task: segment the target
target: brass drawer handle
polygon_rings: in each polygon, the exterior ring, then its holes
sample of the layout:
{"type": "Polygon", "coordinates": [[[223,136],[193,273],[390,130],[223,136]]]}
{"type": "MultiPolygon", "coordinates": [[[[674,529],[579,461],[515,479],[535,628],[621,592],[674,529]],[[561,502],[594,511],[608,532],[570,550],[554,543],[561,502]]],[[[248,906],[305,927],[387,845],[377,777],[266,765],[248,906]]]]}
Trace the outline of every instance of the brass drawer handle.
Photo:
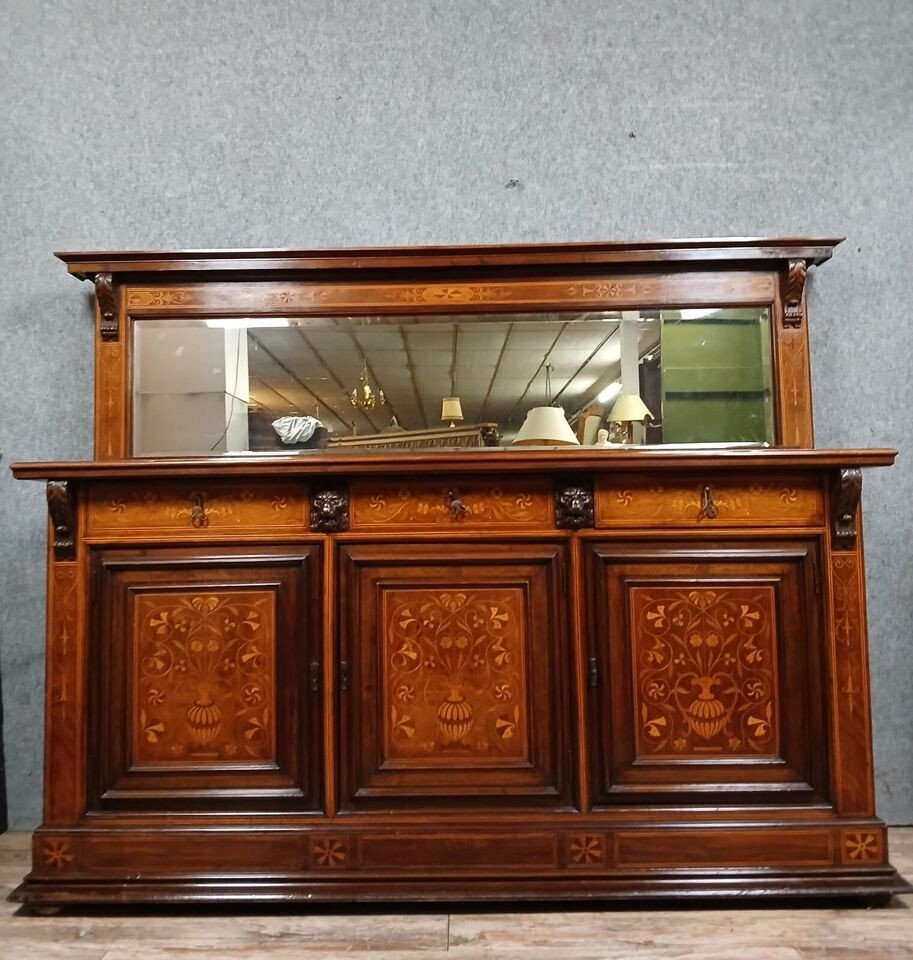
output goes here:
{"type": "Polygon", "coordinates": [[[701,502],[698,519],[716,519],[719,513],[719,509],[714,500],[710,486],[704,486],[702,493],[701,502]]]}
{"type": "Polygon", "coordinates": [[[456,520],[460,519],[468,513],[468,507],[458,498],[453,490],[448,490],[445,495],[450,507],[452,518],[456,520]]]}
{"type": "Polygon", "coordinates": [[[190,517],[191,523],[194,528],[201,528],[209,526],[209,519],[206,513],[202,494],[193,492],[190,496],[190,505],[191,503],[190,517]]]}

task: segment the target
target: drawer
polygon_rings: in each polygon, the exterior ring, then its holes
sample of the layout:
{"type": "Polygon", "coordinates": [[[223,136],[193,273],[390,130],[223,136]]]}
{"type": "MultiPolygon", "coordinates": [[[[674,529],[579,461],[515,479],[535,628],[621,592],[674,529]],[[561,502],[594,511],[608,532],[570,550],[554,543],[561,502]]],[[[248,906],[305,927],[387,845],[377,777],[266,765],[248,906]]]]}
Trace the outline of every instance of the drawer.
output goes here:
{"type": "Polygon", "coordinates": [[[755,482],[745,478],[728,476],[717,477],[704,474],[657,479],[627,475],[599,477],[595,485],[595,525],[600,528],[631,527],[755,526],[776,525],[818,526],[824,524],[824,506],[820,488],[810,475],[781,474],[755,482]]]}
{"type": "Polygon", "coordinates": [[[546,479],[509,479],[501,482],[479,477],[457,477],[452,480],[443,479],[426,481],[380,480],[360,480],[352,483],[350,489],[350,529],[409,529],[439,527],[458,529],[498,529],[549,528],[553,526],[553,500],[551,483],[546,479]]]}
{"type": "Polygon", "coordinates": [[[203,479],[157,483],[98,482],[89,488],[87,511],[87,536],[144,537],[150,535],[166,534],[170,537],[200,538],[275,532],[301,533],[308,530],[308,501],[306,484],[285,481],[208,481],[203,479]]]}

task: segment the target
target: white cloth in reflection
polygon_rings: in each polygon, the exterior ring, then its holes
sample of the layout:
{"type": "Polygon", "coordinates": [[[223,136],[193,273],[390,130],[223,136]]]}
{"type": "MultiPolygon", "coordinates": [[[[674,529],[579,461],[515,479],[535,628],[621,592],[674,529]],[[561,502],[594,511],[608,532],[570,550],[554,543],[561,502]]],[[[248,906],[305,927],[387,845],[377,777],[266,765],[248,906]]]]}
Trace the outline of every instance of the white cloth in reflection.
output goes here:
{"type": "Polygon", "coordinates": [[[271,425],[283,443],[289,444],[306,442],[311,439],[317,429],[323,425],[320,420],[310,416],[285,416],[272,421],[271,425]]]}

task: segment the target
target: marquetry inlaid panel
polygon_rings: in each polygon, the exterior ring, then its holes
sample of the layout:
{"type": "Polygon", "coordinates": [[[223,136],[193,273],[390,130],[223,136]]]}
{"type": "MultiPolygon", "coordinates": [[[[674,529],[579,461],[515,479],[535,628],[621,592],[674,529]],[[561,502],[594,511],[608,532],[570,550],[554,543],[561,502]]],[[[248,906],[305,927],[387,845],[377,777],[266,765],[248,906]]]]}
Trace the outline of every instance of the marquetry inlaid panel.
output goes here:
{"type": "Polygon", "coordinates": [[[340,684],[341,804],[347,811],[438,808],[457,799],[468,807],[559,806],[570,801],[567,701],[560,686],[570,669],[572,656],[562,589],[564,546],[556,543],[505,542],[494,539],[487,543],[467,541],[372,544],[345,543],[340,546],[340,594],[357,599],[340,609],[340,684]]]}
{"type": "Polygon", "coordinates": [[[111,343],[98,341],[96,349],[95,419],[95,455],[97,459],[108,460],[122,456],[126,453],[125,424],[125,361],[123,345],[119,342],[111,343]]]}
{"type": "Polygon", "coordinates": [[[99,482],[90,488],[88,502],[88,535],[127,537],[166,533],[170,535],[199,537],[214,536],[228,532],[235,534],[255,533],[261,530],[303,532],[307,530],[308,502],[306,485],[290,481],[259,481],[255,484],[243,481],[212,482],[173,481],[159,484],[130,484],[99,482]]]}
{"type": "Polygon", "coordinates": [[[873,787],[870,776],[852,778],[844,773],[862,757],[871,758],[871,726],[868,696],[869,686],[865,632],[864,591],[861,558],[857,551],[835,554],[831,563],[833,638],[832,696],[834,704],[834,746],[838,777],[837,802],[842,813],[870,814],[874,806],[873,787]]]}
{"type": "Polygon", "coordinates": [[[457,477],[451,479],[404,481],[376,479],[353,482],[350,489],[350,524],[352,529],[364,528],[444,526],[455,529],[468,527],[501,528],[548,527],[552,525],[552,495],[549,483],[541,479],[507,479],[502,481],[457,477]]]}
{"type": "Polygon", "coordinates": [[[777,673],[775,592],[772,586],[742,585],[687,588],[654,585],[630,588],[631,636],[635,648],[633,657],[637,742],[637,754],[652,756],[735,756],[745,754],[778,755],[777,673]]]}
{"type": "Polygon", "coordinates": [[[423,311],[448,312],[474,303],[506,308],[562,306],[597,307],[608,304],[619,307],[667,306],[671,302],[699,306],[709,302],[754,303],[771,301],[776,293],[775,277],[772,273],[743,271],[736,286],[725,273],[698,272],[671,274],[604,275],[577,280],[538,280],[402,283],[315,283],[302,281],[233,283],[212,282],[128,287],[125,304],[131,314],[161,314],[179,309],[182,314],[211,311],[248,313],[266,311],[273,315],[291,315],[316,312],[326,308],[367,308],[383,312],[423,311]]]}
{"type": "Polygon", "coordinates": [[[54,765],[58,785],[70,790],[60,789],[46,798],[44,809],[45,823],[65,822],[78,816],[81,811],[80,791],[84,791],[85,737],[80,719],[85,708],[84,682],[84,632],[82,624],[80,590],[80,568],[77,562],[58,562],[50,564],[48,574],[48,613],[47,632],[45,749],[48,762],[54,765]]]}
{"type": "Polygon", "coordinates": [[[591,648],[596,678],[590,698],[592,787],[594,804],[671,803],[704,805],[718,791],[720,804],[784,803],[794,805],[829,801],[828,753],[816,747],[826,736],[826,667],[820,646],[822,603],[817,540],[722,540],[707,547],[697,539],[587,543],[591,558],[591,648]]]}
{"type": "Polygon", "coordinates": [[[194,764],[266,761],[275,759],[275,617],[274,594],[266,590],[144,593],[135,600],[133,624],[133,759],[136,764],[189,761],[194,764]]]}
{"type": "Polygon", "coordinates": [[[782,475],[773,480],[750,481],[717,476],[660,478],[649,480],[639,477],[605,475],[596,481],[596,527],[641,526],[701,526],[709,528],[736,524],[758,526],[778,524],[817,526],[824,522],[823,502],[818,487],[805,476],[782,475]]]}
{"type": "Polygon", "coordinates": [[[313,544],[220,545],[210,542],[205,547],[144,545],[92,548],[92,578],[99,600],[91,606],[90,655],[98,677],[89,687],[91,717],[88,798],[89,810],[143,810],[154,796],[157,808],[171,812],[292,809],[298,812],[316,811],[321,805],[322,742],[320,738],[322,597],[316,580],[323,568],[320,548],[313,544]]]}
{"type": "Polygon", "coordinates": [[[452,590],[428,589],[388,590],[383,596],[385,760],[400,767],[432,761],[436,765],[524,760],[529,757],[527,703],[525,615],[523,591],[517,588],[452,590]]]}

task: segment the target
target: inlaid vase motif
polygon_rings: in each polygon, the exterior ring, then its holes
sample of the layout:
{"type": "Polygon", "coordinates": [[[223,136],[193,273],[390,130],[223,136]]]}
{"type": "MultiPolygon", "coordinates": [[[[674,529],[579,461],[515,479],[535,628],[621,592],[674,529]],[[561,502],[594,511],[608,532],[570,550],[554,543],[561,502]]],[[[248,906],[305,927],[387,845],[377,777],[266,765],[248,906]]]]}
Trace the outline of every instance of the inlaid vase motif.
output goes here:
{"type": "Polygon", "coordinates": [[[525,760],[528,749],[525,709],[527,696],[525,623],[522,615],[524,594],[517,588],[448,590],[429,588],[401,588],[385,591],[383,619],[385,640],[385,709],[390,721],[384,737],[387,757],[400,761],[425,758],[457,763],[471,758],[525,760]]]}
{"type": "Polygon", "coordinates": [[[134,613],[134,756],[143,762],[173,762],[185,759],[197,762],[221,762],[271,758],[275,753],[274,711],[275,667],[274,596],[270,591],[216,591],[204,593],[146,593],[136,599],[134,613]]]}
{"type": "Polygon", "coordinates": [[[647,755],[776,754],[778,750],[778,722],[776,706],[777,650],[774,588],[766,585],[722,585],[687,589],[660,585],[630,587],[638,753],[647,755]]]}

